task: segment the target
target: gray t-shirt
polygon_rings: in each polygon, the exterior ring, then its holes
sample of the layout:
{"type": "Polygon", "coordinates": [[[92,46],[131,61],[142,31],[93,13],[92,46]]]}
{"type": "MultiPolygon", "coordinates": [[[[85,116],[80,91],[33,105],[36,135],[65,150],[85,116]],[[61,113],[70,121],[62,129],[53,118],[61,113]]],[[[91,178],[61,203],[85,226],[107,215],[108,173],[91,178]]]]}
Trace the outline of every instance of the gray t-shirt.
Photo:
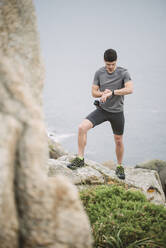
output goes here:
{"type": "MultiPolygon", "coordinates": [[[[106,69],[106,67],[103,67],[96,71],[94,78],[93,84],[99,86],[100,91],[104,91],[105,89],[114,90],[124,88],[124,84],[128,81],[132,79],[131,78],[128,72],[125,68],[120,67],[116,67],[115,71],[113,73],[109,73],[106,69]]],[[[121,96],[115,95],[108,98],[107,99],[105,103],[100,103],[101,108],[109,112],[114,112],[112,113],[121,112],[123,111],[124,96],[121,96]]]]}

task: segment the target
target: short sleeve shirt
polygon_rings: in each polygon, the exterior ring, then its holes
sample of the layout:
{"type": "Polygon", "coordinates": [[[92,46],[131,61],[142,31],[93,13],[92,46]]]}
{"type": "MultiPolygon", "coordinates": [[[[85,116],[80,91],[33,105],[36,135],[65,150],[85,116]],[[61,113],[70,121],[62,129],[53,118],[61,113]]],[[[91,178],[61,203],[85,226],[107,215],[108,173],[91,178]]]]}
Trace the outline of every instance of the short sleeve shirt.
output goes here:
{"type": "MultiPolygon", "coordinates": [[[[120,67],[116,67],[115,71],[113,73],[109,73],[106,69],[106,67],[102,67],[97,71],[96,72],[94,77],[93,84],[99,86],[100,91],[104,91],[105,89],[114,90],[124,88],[126,82],[130,81],[131,79],[129,72],[128,73],[127,69],[120,67]]],[[[125,96],[121,96],[115,95],[108,98],[107,99],[105,103],[100,103],[101,108],[109,112],[113,112],[114,113],[123,111],[124,97],[125,96]]]]}

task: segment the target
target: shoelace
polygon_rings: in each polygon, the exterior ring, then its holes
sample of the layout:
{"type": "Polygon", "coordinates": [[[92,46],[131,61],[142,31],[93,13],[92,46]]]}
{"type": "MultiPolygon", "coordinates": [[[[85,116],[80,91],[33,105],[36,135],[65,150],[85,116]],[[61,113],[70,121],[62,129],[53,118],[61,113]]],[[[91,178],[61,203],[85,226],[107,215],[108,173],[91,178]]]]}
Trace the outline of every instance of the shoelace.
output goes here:
{"type": "Polygon", "coordinates": [[[121,166],[119,166],[118,169],[120,173],[124,173],[124,168],[121,166]]]}
{"type": "Polygon", "coordinates": [[[75,158],[73,161],[73,165],[78,165],[80,160],[79,158],[75,158]]]}

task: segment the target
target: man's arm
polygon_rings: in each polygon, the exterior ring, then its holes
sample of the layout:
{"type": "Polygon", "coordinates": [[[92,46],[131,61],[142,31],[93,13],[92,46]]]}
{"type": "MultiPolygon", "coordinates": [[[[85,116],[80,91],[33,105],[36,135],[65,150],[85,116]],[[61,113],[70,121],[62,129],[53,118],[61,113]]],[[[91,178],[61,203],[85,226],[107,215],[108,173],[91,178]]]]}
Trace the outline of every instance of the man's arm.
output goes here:
{"type": "Polygon", "coordinates": [[[95,85],[92,85],[92,96],[96,98],[98,98],[102,96],[103,94],[104,93],[99,90],[99,86],[95,85]]]}
{"type": "Polygon", "coordinates": [[[133,83],[130,79],[130,81],[128,81],[125,83],[125,87],[121,89],[114,90],[114,95],[123,95],[132,94],[133,92],[133,83]]]}
{"type": "MultiPolygon", "coordinates": [[[[133,92],[133,83],[130,79],[130,81],[128,81],[125,83],[125,87],[121,89],[114,90],[114,95],[123,95],[132,94],[133,92]]],[[[105,95],[104,93],[101,97],[101,102],[106,102],[107,98],[111,96],[112,95],[112,91],[111,91],[107,89],[106,91],[107,91],[105,95]]]]}
{"type": "Polygon", "coordinates": [[[99,86],[95,85],[92,85],[92,96],[96,98],[102,97],[103,95],[108,93],[109,92],[111,91],[107,89],[104,91],[103,92],[99,90],[99,86]]]}

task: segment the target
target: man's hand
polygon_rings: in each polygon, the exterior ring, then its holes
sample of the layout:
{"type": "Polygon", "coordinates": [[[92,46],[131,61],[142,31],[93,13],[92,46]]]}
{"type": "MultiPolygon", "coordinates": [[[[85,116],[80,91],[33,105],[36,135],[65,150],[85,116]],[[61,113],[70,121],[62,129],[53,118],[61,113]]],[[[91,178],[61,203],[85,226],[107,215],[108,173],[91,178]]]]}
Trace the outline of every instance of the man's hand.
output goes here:
{"type": "Polygon", "coordinates": [[[111,96],[112,95],[112,91],[108,89],[106,89],[103,93],[101,99],[100,97],[100,101],[104,103],[105,101],[106,103],[107,98],[111,96]]]}
{"type": "Polygon", "coordinates": [[[102,92],[106,94],[111,92],[111,90],[107,89],[104,90],[106,91],[102,92]]]}

